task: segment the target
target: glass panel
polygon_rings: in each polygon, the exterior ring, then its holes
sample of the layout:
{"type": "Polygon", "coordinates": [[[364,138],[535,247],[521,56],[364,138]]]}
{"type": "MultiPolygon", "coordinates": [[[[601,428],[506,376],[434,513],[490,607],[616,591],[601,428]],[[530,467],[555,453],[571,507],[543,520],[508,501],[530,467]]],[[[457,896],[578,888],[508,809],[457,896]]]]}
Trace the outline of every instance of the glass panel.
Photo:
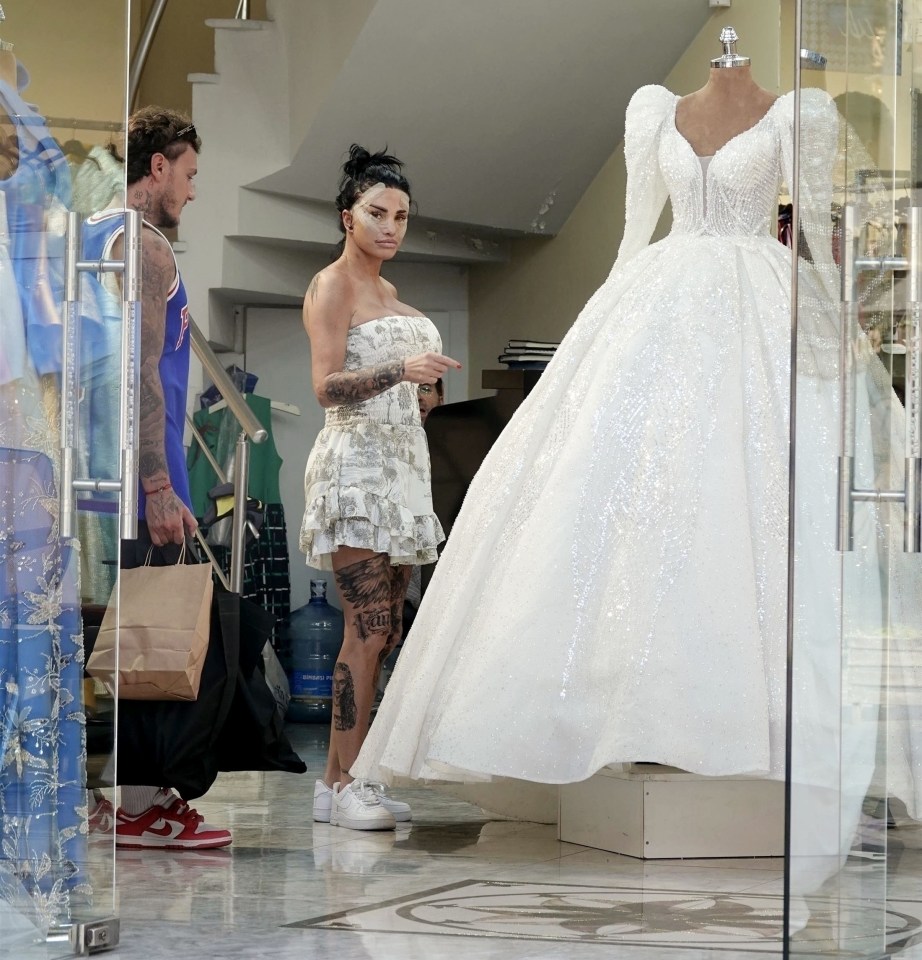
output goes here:
{"type": "Polygon", "coordinates": [[[73,391],[66,391],[65,257],[68,211],[78,211],[77,221],[108,203],[125,204],[124,169],[104,148],[110,142],[125,152],[128,0],[98,0],[90,4],[46,0],[40,4],[9,3],[0,28],[0,488],[0,849],[0,956],[28,960],[73,955],[72,930],[114,915],[114,826],[111,814],[115,729],[112,697],[84,674],[84,656],[118,573],[118,540],[114,514],[80,511],[70,532],[61,504],[68,423],[81,425],[72,447],[76,477],[118,478],[118,367],[121,308],[90,281],[81,281],[71,316],[77,318],[73,391]]]}
{"type": "Polygon", "coordinates": [[[912,391],[906,376],[917,337],[920,262],[910,245],[922,239],[921,201],[914,123],[914,27],[920,15],[919,0],[800,0],[801,59],[796,190],[800,225],[797,270],[791,650],[787,948],[789,956],[884,957],[913,939],[919,922],[896,901],[922,886],[919,861],[902,855],[919,836],[920,794],[915,779],[922,770],[919,639],[922,628],[922,558],[918,552],[918,526],[903,524],[919,464],[918,417],[902,405],[912,391]]]}

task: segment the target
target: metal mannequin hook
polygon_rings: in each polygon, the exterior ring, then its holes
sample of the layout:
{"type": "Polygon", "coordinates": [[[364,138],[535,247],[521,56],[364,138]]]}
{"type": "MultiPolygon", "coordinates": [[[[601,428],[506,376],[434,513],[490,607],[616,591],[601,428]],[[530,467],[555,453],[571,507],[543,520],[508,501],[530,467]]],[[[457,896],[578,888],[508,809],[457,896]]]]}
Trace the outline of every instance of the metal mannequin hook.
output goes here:
{"type": "Polygon", "coordinates": [[[715,68],[730,68],[751,65],[751,59],[740,55],[736,51],[736,44],[740,38],[733,27],[727,26],[720,32],[719,40],[724,49],[723,56],[711,60],[711,66],[715,68]]]}

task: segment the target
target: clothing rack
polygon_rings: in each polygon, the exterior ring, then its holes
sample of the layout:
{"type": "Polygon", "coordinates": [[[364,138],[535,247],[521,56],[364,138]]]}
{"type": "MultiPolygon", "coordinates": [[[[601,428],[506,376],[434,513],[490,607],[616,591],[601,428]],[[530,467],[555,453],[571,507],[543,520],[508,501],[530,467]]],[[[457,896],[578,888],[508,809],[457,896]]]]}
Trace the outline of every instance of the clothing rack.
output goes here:
{"type": "Polygon", "coordinates": [[[59,117],[44,117],[45,126],[57,128],[119,132],[125,132],[126,125],[124,121],[107,121],[59,117]]]}

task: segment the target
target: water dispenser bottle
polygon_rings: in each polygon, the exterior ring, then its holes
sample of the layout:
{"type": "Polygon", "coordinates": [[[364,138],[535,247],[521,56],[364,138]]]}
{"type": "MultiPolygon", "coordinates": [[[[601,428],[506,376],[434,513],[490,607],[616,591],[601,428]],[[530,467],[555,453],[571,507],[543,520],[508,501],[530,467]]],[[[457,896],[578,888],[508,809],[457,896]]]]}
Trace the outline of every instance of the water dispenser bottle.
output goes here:
{"type": "Polygon", "coordinates": [[[293,612],[282,638],[287,649],[286,668],[291,694],[287,715],[288,720],[295,722],[330,722],[332,714],[332,683],[333,671],[343,638],[343,616],[340,610],[330,605],[326,598],[326,580],[313,578],[310,583],[311,595],[310,602],[293,612]]]}

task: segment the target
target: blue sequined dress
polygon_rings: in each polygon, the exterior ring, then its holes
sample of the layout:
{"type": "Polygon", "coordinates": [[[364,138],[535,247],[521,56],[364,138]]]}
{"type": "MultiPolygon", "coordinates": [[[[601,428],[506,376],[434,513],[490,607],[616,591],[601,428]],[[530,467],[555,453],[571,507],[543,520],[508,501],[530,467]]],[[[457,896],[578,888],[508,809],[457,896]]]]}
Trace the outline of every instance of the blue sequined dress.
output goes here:
{"type": "Polygon", "coordinates": [[[79,550],[58,534],[59,387],[64,213],[71,194],[67,164],[42,119],[13,89],[0,81],[0,110],[10,118],[18,142],[14,172],[0,183],[0,337],[4,352],[0,368],[0,712],[0,897],[40,929],[68,920],[75,896],[90,893],[85,872],[87,827],[85,721],[82,701],[83,649],[78,578],[79,550]]]}

